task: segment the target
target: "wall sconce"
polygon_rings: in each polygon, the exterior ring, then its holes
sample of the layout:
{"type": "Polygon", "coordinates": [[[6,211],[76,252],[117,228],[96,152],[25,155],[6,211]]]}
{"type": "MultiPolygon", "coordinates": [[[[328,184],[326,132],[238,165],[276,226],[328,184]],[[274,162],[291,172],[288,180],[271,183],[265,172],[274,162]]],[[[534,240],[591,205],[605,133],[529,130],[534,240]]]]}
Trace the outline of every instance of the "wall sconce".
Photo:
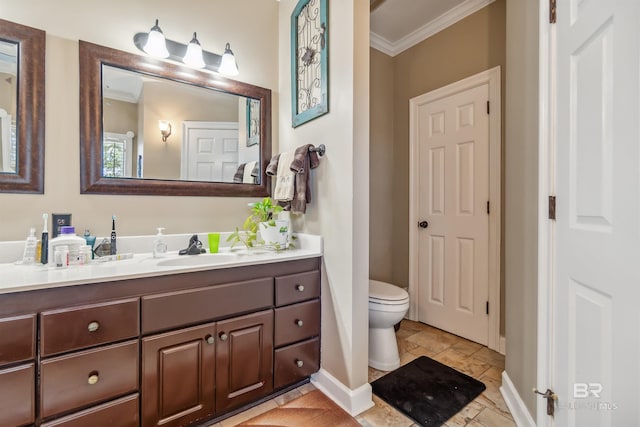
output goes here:
{"type": "Polygon", "coordinates": [[[203,50],[194,31],[192,40],[186,45],[170,40],[166,39],[158,24],[157,18],[155,24],[148,33],[136,33],[133,39],[135,44],[138,49],[154,57],[181,62],[195,68],[204,68],[228,76],[235,76],[239,74],[235,57],[230,47],[230,43],[226,43],[225,49],[223,55],[216,54],[203,50]]]}
{"type": "Polygon", "coordinates": [[[167,139],[171,134],[172,127],[170,122],[162,120],[159,121],[159,126],[161,133],[163,142],[166,142],[167,139]]]}

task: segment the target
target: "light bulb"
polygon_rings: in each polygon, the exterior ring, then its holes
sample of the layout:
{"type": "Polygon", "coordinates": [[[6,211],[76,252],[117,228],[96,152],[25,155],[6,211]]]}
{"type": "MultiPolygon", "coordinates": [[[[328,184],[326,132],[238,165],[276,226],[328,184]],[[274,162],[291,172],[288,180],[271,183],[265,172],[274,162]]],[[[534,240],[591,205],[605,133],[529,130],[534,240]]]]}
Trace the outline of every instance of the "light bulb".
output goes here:
{"type": "Polygon", "coordinates": [[[183,61],[185,64],[195,68],[202,68],[206,65],[203,59],[203,55],[201,45],[197,39],[195,31],[192,39],[188,44],[186,53],[183,59],[183,61]]]}
{"type": "Polygon", "coordinates": [[[158,25],[158,21],[156,18],[155,25],[149,30],[147,41],[143,49],[147,53],[152,56],[160,58],[165,58],[169,57],[169,53],[166,47],[166,43],[165,38],[162,31],[158,25]]]}
{"type": "Polygon", "coordinates": [[[222,55],[221,62],[219,69],[219,73],[224,75],[231,76],[237,76],[239,73],[234,55],[230,48],[230,44],[226,43],[224,54],[222,55]]]}

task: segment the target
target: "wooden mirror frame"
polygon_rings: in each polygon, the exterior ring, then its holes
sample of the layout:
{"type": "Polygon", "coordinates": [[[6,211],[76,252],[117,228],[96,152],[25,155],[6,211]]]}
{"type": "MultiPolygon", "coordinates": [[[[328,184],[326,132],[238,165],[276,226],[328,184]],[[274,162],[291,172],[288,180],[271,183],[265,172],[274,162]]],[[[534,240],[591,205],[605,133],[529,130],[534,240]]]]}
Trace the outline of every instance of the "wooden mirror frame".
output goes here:
{"type": "Polygon", "coordinates": [[[17,114],[17,173],[0,173],[0,192],[15,193],[44,193],[45,117],[45,53],[46,37],[44,31],[0,19],[0,38],[7,41],[18,43],[18,79],[17,114]]]}
{"type": "Polygon", "coordinates": [[[225,78],[213,73],[197,70],[180,65],[80,41],[79,45],[80,99],[80,170],[81,194],[159,195],[172,196],[209,196],[262,197],[270,195],[270,181],[265,173],[265,169],[271,157],[271,90],[225,78]],[[260,184],[228,183],[196,181],[102,177],[103,108],[102,94],[102,64],[134,71],[153,76],[260,100],[261,104],[260,113],[260,159],[261,169],[260,184]]]}

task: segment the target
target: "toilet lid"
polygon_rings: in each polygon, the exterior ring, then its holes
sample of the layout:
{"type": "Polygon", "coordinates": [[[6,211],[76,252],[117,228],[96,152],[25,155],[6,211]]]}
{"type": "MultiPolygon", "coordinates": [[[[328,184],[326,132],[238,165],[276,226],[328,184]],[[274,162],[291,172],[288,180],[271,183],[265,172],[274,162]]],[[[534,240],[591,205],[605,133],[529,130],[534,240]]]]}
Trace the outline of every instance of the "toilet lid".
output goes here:
{"type": "Polygon", "coordinates": [[[402,301],[408,299],[409,295],[405,290],[397,286],[391,285],[391,284],[374,280],[369,280],[369,300],[394,301],[402,301]]]}

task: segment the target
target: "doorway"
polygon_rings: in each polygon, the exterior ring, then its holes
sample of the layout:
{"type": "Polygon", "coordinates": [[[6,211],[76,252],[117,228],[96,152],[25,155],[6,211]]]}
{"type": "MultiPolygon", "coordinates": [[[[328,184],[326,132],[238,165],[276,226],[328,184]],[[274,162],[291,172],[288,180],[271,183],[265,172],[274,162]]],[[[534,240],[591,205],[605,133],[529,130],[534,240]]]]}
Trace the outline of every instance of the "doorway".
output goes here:
{"type": "Polygon", "coordinates": [[[498,351],[500,347],[500,190],[501,137],[500,128],[500,67],[491,69],[417,97],[410,100],[410,190],[409,253],[410,291],[412,302],[408,317],[437,327],[480,343],[498,351]]]}

